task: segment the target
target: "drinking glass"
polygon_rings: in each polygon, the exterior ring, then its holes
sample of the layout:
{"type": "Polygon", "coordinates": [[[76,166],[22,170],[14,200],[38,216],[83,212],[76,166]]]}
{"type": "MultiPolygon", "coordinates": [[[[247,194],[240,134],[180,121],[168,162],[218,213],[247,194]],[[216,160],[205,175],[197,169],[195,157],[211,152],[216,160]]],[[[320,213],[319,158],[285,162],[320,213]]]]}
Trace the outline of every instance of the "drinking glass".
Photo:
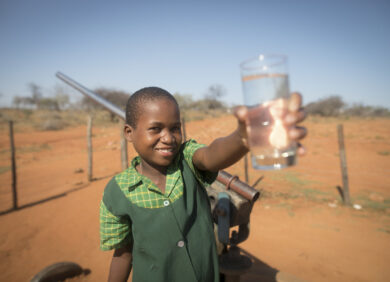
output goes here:
{"type": "Polygon", "coordinates": [[[253,169],[272,170],[279,169],[294,165],[296,162],[296,142],[292,141],[288,136],[288,128],[284,125],[283,120],[288,111],[288,105],[290,96],[287,66],[287,57],[283,55],[277,55],[273,54],[267,55],[262,54],[256,57],[246,60],[240,64],[244,99],[244,102],[248,109],[247,131],[253,169]]]}

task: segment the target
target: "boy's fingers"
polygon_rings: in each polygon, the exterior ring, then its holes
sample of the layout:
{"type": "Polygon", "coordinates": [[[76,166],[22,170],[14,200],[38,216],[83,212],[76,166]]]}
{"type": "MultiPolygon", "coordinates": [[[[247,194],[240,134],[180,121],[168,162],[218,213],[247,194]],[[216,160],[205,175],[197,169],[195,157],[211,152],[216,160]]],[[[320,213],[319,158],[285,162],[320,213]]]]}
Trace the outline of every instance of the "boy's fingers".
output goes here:
{"type": "Polygon", "coordinates": [[[306,118],[306,113],[302,108],[298,111],[294,113],[290,113],[286,115],[285,120],[286,125],[292,125],[298,123],[302,121],[306,118]]]}
{"type": "Polygon", "coordinates": [[[304,127],[298,127],[298,126],[289,130],[289,137],[294,140],[299,140],[303,138],[307,135],[307,129],[304,127]]]}
{"type": "Polygon", "coordinates": [[[301,108],[302,104],[302,95],[300,93],[296,92],[295,92],[291,94],[288,104],[288,110],[291,112],[296,112],[301,108]]]}
{"type": "Polygon", "coordinates": [[[233,108],[233,112],[236,117],[240,123],[245,123],[248,113],[247,107],[243,106],[238,106],[233,108]]]}
{"type": "Polygon", "coordinates": [[[301,146],[303,145],[299,143],[297,144],[298,146],[297,151],[298,155],[302,155],[306,154],[306,150],[304,146],[301,146]]]}
{"type": "Polygon", "coordinates": [[[238,131],[237,131],[242,141],[242,144],[248,149],[249,149],[248,145],[247,136],[247,126],[246,122],[248,115],[248,111],[247,107],[243,106],[238,106],[233,108],[233,112],[238,121],[238,131]]]}

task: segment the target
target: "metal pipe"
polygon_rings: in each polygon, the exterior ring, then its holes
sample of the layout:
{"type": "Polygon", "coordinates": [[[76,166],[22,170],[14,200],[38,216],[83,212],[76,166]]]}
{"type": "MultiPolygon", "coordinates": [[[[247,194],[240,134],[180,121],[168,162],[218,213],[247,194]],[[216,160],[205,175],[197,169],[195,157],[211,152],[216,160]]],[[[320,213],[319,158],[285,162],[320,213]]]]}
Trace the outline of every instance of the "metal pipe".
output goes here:
{"type": "Polygon", "coordinates": [[[120,118],[124,120],[126,119],[125,115],[125,111],[124,111],[115,105],[109,102],[92,91],[80,84],[64,74],[60,72],[57,72],[56,75],[57,77],[75,89],[79,91],[84,95],[93,100],[104,107],[105,108],[112,113],[116,115],[120,118]]]}
{"type": "Polygon", "coordinates": [[[260,192],[255,189],[247,184],[239,180],[237,176],[233,176],[227,172],[225,171],[219,171],[219,173],[217,177],[217,180],[227,186],[227,189],[229,189],[233,190],[245,198],[252,202],[254,202],[259,198],[260,192]]]}

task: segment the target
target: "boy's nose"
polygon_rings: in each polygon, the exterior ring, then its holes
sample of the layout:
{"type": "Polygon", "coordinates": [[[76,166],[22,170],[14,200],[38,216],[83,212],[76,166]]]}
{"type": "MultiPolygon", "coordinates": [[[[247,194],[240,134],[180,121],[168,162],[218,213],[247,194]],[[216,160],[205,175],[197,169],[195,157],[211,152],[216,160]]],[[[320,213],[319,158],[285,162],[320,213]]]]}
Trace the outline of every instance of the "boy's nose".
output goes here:
{"type": "Polygon", "coordinates": [[[173,143],[173,142],[175,138],[173,134],[169,131],[165,131],[162,136],[161,139],[164,143],[169,143],[167,144],[173,143]]]}

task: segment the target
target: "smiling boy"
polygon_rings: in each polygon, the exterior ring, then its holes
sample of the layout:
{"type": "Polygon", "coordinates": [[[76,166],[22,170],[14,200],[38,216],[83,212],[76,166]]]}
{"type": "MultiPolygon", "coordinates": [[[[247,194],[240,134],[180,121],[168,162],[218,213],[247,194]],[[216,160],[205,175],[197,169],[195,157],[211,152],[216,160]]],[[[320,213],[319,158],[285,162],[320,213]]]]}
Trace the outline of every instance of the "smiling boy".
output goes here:
{"type": "MultiPolygon", "coordinates": [[[[218,260],[215,243],[213,227],[208,199],[204,186],[209,185],[215,180],[218,171],[232,165],[248,152],[245,120],[246,116],[246,107],[236,108],[235,112],[238,122],[238,128],[228,136],[216,139],[209,146],[201,145],[192,140],[182,143],[180,112],[177,102],[169,92],[157,87],[148,87],[138,91],[129,98],[126,109],[126,124],[124,128],[126,139],[133,144],[138,156],[133,159],[129,168],[116,176],[107,184],[100,209],[100,225],[101,249],[108,250],[115,249],[110,268],[109,281],[127,281],[130,272],[133,267],[133,281],[219,281],[218,260]]],[[[294,125],[305,118],[302,109],[300,95],[292,94],[298,97],[285,119],[286,125],[294,125]]],[[[291,138],[298,140],[304,137],[306,129],[293,126],[289,132],[291,138]]]]}

